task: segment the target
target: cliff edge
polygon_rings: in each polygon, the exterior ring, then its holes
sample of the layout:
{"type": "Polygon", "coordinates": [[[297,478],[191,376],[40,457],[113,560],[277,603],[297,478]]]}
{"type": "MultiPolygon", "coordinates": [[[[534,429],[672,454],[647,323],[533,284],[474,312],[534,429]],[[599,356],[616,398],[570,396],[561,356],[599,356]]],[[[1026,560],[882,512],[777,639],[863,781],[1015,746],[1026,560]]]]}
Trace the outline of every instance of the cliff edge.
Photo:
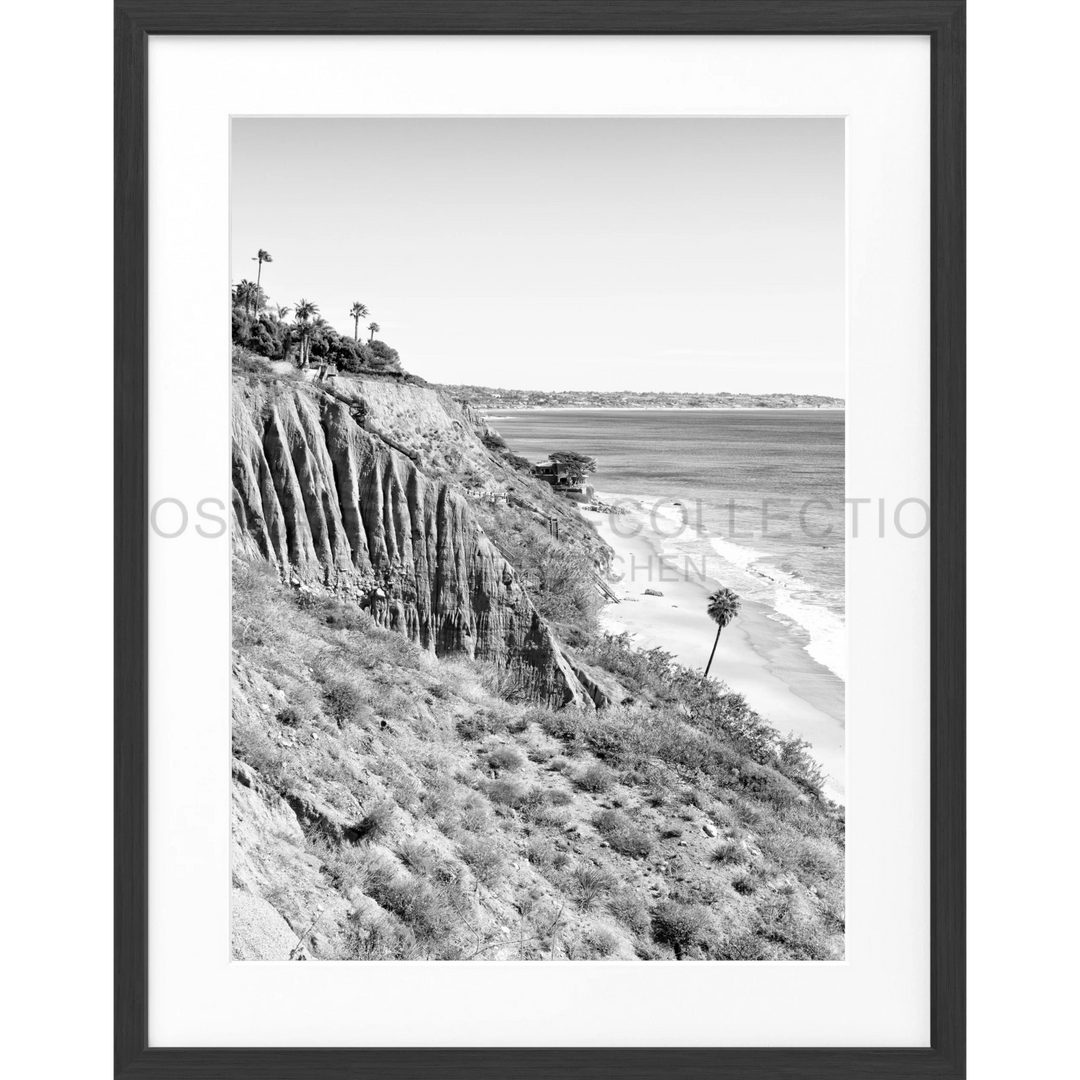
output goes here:
{"type": "Polygon", "coordinates": [[[440,657],[454,653],[495,662],[518,678],[530,695],[552,705],[591,705],[597,697],[581,685],[546,621],[540,616],[513,569],[477,521],[464,490],[490,490],[494,499],[505,479],[478,437],[476,418],[432,388],[351,378],[327,389],[299,380],[235,378],[232,417],[233,538],[236,554],[268,561],[294,589],[326,591],[363,609],[381,626],[394,630],[440,657]]]}

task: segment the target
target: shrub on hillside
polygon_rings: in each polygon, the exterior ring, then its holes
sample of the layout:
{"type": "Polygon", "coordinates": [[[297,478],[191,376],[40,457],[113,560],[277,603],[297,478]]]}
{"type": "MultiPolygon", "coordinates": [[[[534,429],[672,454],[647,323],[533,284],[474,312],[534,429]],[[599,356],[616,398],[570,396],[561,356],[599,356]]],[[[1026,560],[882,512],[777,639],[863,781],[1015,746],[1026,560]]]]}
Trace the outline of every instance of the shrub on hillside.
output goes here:
{"type": "MultiPolygon", "coordinates": [[[[556,711],[549,711],[540,719],[540,725],[545,734],[564,741],[573,739],[578,733],[582,726],[583,717],[579,711],[567,708],[556,711]]],[[[560,762],[566,759],[555,759],[560,762]]],[[[558,767],[553,763],[553,768],[558,767]]]]}
{"type": "Polygon", "coordinates": [[[631,888],[621,888],[614,891],[605,904],[612,915],[637,935],[645,934],[650,928],[651,923],[648,909],[636,891],[631,888]]]}
{"type": "Polygon", "coordinates": [[[235,756],[249,765],[261,774],[263,778],[272,784],[276,784],[281,776],[282,760],[281,750],[269,738],[263,730],[252,725],[234,721],[232,731],[232,751],[235,756]]]}
{"type": "Polygon", "coordinates": [[[584,943],[591,954],[601,958],[606,958],[617,950],[619,943],[618,937],[605,927],[593,927],[586,931],[584,937],[584,943]]]}
{"type": "Polygon", "coordinates": [[[271,368],[265,359],[252,353],[248,348],[234,343],[232,350],[232,365],[234,372],[249,375],[265,376],[271,374],[271,368]]]}
{"type": "Polygon", "coordinates": [[[487,794],[490,800],[496,804],[518,809],[525,805],[530,795],[530,790],[521,781],[500,779],[489,783],[486,787],[487,794]]]}
{"type": "Polygon", "coordinates": [[[464,841],[460,848],[461,858],[481,882],[490,886],[497,883],[502,879],[505,869],[505,863],[502,853],[490,837],[473,837],[464,841]]]}
{"type": "Polygon", "coordinates": [[[608,791],[612,787],[617,775],[610,769],[601,763],[594,763],[586,768],[576,779],[577,785],[584,790],[593,793],[600,793],[608,791]]]}
{"type": "Polygon", "coordinates": [[[302,714],[295,708],[291,706],[286,706],[277,712],[276,717],[279,723],[291,727],[296,727],[302,722],[303,718],[302,714]]]}
{"type": "Polygon", "coordinates": [[[523,514],[518,507],[488,506],[477,507],[477,513],[486,532],[528,585],[531,598],[542,615],[576,637],[592,635],[595,631],[600,601],[595,586],[594,560],[589,551],[565,540],[557,540],[529,514],[523,514]]]}
{"type": "Polygon", "coordinates": [[[616,883],[611,874],[599,868],[584,864],[577,864],[567,877],[567,890],[574,898],[582,910],[588,910],[599,900],[610,893],[616,883]]]}
{"type": "Polygon", "coordinates": [[[651,852],[653,844],[651,837],[637,826],[623,813],[611,809],[600,811],[593,820],[594,825],[615,852],[642,859],[651,852]]]}
{"type": "Polygon", "coordinates": [[[364,701],[363,696],[355,683],[342,679],[333,679],[324,686],[324,696],[328,714],[342,727],[355,719],[359,714],[364,701]]]}
{"type": "Polygon", "coordinates": [[[532,837],[527,840],[525,847],[525,854],[528,861],[542,869],[550,867],[554,862],[556,855],[556,849],[549,839],[542,837],[532,837]]]}
{"type": "Polygon", "coordinates": [[[427,877],[432,875],[438,864],[438,858],[435,852],[422,842],[412,839],[405,839],[396,848],[397,855],[406,866],[415,873],[427,877]]]}
{"type": "Polygon", "coordinates": [[[492,826],[492,816],[487,802],[478,793],[472,792],[464,800],[458,809],[457,820],[461,827],[469,832],[480,833],[490,830],[492,826]]]}
{"type": "Polygon", "coordinates": [[[745,896],[753,894],[756,890],[756,884],[751,876],[744,873],[740,873],[731,879],[731,886],[736,893],[745,896]]]}
{"type": "Polygon", "coordinates": [[[371,894],[381,906],[398,917],[422,940],[434,942],[443,940],[456,929],[459,917],[446,890],[418,878],[410,877],[405,879],[396,879],[380,884],[371,894]]]}
{"type": "Polygon", "coordinates": [[[653,914],[652,923],[654,940],[674,949],[677,957],[681,957],[687,950],[701,943],[709,928],[710,922],[708,910],[700,905],[683,903],[676,901],[666,901],[659,904],[653,914]]]}
{"type": "Polygon", "coordinates": [[[360,819],[354,830],[354,836],[357,841],[374,842],[384,839],[392,832],[394,824],[394,805],[386,800],[377,804],[360,819]]]}
{"type": "Polygon", "coordinates": [[[528,458],[509,451],[503,454],[504,460],[516,470],[530,474],[532,470],[532,464],[528,458]]]}
{"type": "Polygon", "coordinates": [[[736,840],[727,840],[715,846],[710,855],[711,860],[720,865],[729,865],[738,866],[745,865],[749,860],[748,854],[743,844],[736,840]]]}
{"type": "Polygon", "coordinates": [[[501,746],[489,753],[486,760],[488,767],[497,772],[508,772],[520,770],[525,765],[525,759],[520,752],[510,746],[501,746]]]}

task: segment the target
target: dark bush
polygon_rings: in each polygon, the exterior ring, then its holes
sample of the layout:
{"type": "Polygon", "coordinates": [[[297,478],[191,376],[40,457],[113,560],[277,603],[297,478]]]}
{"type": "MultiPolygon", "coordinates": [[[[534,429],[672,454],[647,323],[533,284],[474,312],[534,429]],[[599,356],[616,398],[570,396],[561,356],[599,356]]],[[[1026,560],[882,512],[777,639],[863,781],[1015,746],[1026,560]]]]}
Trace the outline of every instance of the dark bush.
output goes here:
{"type": "Polygon", "coordinates": [[[745,874],[741,874],[731,879],[731,885],[735,892],[741,895],[750,895],[755,892],[756,886],[752,878],[745,874]]]}
{"type": "Polygon", "coordinates": [[[532,464],[526,457],[512,452],[506,452],[503,459],[514,468],[520,471],[531,474],[532,464]]]}
{"type": "Polygon", "coordinates": [[[276,717],[278,722],[286,726],[295,727],[301,723],[303,718],[301,713],[295,708],[291,706],[287,706],[277,712],[276,717]]]}
{"type": "Polygon", "coordinates": [[[367,350],[372,354],[373,358],[369,363],[374,370],[384,370],[398,369],[400,364],[400,357],[397,351],[376,338],[366,344],[367,350]]]}
{"type": "Polygon", "coordinates": [[[324,687],[324,696],[327,706],[327,711],[334,720],[341,726],[355,719],[358,715],[363,702],[363,696],[353,682],[342,680],[333,680],[324,687]]]}
{"type": "Polygon", "coordinates": [[[255,318],[240,307],[234,307],[232,313],[232,338],[233,342],[269,359],[282,359],[286,352],[286,341],[289,335],[289,329],[264,312],[255,318]]]}
{"type": "Polygon", "coordinates": [[[359,822],[353,831],[352,840],[370,842],[385,838],[392,831],[394,819],[394,805],[388,801],[383,801],[375,805],[359,822]]]}

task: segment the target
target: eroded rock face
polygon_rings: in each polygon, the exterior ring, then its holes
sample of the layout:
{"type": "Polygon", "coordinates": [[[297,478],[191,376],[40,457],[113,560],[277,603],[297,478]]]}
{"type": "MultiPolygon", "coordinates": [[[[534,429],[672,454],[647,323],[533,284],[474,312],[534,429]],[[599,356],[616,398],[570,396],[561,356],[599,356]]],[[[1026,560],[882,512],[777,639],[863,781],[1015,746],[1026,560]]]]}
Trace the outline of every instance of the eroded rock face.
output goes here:
{"type": "Polygon", "coordinates": [[[268,560],[293,584],[324,588],[365,608],[381,625],[394,629],[438,655],[457,653],[493,661],[518,672],[534,694],[553,704],[590,704],[544,620],[538,615],[510,566],[473,520],[467,501],[443,482],[423,474],[414,461],[359,424],[348,404],[306,387],[236,381],[232,414],[233,458],[233,543],[239,553],[268,560]]]}
{"type": "Polygon", "coordinates": [[[634,700],[632,694],[611,674],[599,668],[585,663],[569,652],[565,654],[573,672],[579,683],[597,709],[601,709],[620,704],[629,704],[634,700]]]}

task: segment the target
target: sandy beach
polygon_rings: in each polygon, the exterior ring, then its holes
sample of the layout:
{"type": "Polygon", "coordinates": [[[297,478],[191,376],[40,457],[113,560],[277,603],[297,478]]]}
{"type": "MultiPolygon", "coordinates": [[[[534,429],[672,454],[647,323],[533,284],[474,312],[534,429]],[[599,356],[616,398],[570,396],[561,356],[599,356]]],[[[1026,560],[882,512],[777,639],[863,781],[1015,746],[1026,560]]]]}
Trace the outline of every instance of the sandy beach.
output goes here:
{"type": "MultiPolygon", "coordinates": [[[[747,703],[784,734],[792,731],[809,742],[829,778],[827,793],[838,802],[845,802],[844,683],[838,676],[812,658],[794,632],[764,603],[743,600],[740,614],[721,634],[710,674],[745,696],[747,703]]],[[[630,634],[635,645],[642,648],[661,647],[686,666],[704,670],[717,629],[706,613],[706,596],[722,582],[688,572],[673,559],[663,557],[662,539],[653,531],[647,514],[612,515],[600,512],[581,511],[615,552],[612,572],[621,579],[611,585],[620,602],[607,604],[600,617],[608,632],[630,634]],[[646,588],[664,595],[645,595],[646,588]]],[[[602,501],[609,502],[621,497],[597,493],[602,501]]]]}

